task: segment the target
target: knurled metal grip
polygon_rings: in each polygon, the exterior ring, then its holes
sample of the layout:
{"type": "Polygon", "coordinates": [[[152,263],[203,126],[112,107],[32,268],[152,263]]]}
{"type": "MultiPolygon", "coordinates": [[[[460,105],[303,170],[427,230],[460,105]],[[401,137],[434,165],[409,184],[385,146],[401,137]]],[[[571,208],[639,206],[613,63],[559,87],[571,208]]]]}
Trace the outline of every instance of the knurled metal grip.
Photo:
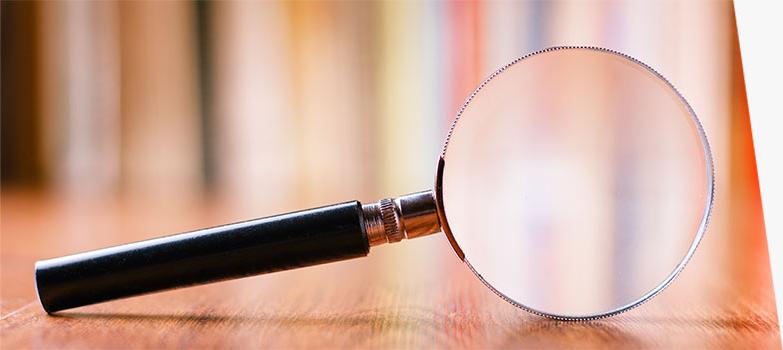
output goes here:
{"type": "Polygon", "coordinates": [[[423,191],[394,198],[383,199],[375,203],[367,204],[362,206],[365,228],[370,246],[380,245],[386,243],[395,243],[405,239],[415,238],[439,232],[441,228],[437,215],[435,202],[432,191],[423,191]]]}
{"type": "Polygon", "coordinates": [[[389,243],[395,243],[401,241],[404,237],[404,233],[401,227],[401,223],[399,210],[392,199],[387,198],[379,201],[379,205],[385,234],[389,243]]]}

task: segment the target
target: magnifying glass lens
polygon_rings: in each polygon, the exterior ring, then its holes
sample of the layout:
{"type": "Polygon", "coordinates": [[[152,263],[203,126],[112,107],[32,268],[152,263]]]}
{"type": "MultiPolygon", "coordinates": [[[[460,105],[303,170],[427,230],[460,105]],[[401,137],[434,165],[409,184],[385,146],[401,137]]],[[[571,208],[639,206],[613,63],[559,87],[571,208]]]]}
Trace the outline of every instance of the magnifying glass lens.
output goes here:
{"type": "Polygon", "coordinates": [[[564,49],[535,54],[509,66],[488,80],[465,105],[443,150],[442,203],[450,232],[470,267],[490,288],[516,305],[542,314],[567,318],[595,317],[621,311],[641,302],[667,285],[685,264],[704,231],[712,195],[712,166],[704,133],[688,104],[666,80],[643,64],[611,51],[588,49],[564,49]]]}

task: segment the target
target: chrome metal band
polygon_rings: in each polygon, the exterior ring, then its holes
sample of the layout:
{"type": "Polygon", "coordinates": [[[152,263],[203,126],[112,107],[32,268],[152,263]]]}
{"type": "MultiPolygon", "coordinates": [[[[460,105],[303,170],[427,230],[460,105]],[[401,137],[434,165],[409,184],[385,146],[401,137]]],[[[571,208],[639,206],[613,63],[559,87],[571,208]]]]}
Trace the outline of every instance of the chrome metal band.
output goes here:
{"type": "Polygon", "coordinates": [[[437,214],[435,202],[432,191],[423,191],[394,198],[383,199],[375,203],[367,204],[362,206],[365,227],[370,247],[386,243],[395,243],[405,239],[415,238],[439,232],[441,228],[437,214]]]}
{"type": "Polygon", "coordinates": [[[363,213],[365,230],[368,238],[369,245],[372,246],[387,243],[387,241],[379,203],[373,203],[371,204],[362,205],[362,209],[363,213]]]}
{"type": "Polygon", "coordinates": [[[389,243],[395,243],[401,241],[404,237],[404,231],[402,230],[399,210],[395,203],[392,199],[387,198],[379,201],[381,214],[385,233],[389,243]]]}

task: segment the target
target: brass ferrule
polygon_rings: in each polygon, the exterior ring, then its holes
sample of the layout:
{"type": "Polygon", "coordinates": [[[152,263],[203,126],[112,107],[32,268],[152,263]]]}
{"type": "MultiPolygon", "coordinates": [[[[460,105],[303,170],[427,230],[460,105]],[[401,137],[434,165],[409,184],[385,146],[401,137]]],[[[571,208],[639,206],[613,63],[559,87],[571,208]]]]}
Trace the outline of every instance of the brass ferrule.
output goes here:
{"type": "Polygon", "coordinates": [[[397,198],[387,198],[374,203],[362,205],[364,224],[370,247],[386,243],[395,243],[405,239],[409,239],[428,235],[440,232],[441,226],[437,214],[435,200],[432,191],[428,190],[401,196],[397,198]]]}

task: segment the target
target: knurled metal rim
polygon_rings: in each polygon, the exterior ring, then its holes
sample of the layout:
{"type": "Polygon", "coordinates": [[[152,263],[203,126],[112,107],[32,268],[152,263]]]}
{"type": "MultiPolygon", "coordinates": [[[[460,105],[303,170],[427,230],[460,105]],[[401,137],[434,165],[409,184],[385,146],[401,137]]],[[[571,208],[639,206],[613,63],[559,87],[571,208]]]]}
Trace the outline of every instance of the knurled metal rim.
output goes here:
{"type": "Polygon", "coordinates": [[[388,198],[379,201],[381,215],[385,233],[389,243],[395,243],[401,241],[404,237],[400,225],[400,214],[393,200],[388,198]]]}
{"type": "Polygon", "coordinates": [[[615,50],[591,46],[554,46],[520,56],[490,74],[466,99],[457,113],[456,117],[448,131],[439,159],[435,180],[434,192],[436,199],[437,212],[444,232],[458,256],[463,260],[471,271],[494,293],[516,307],[537,315],[561,321],[587,321],[600,319],[616,315],[633,309],[648,301],[668,287],[681,272],[690,260],[703,237],[710,219],[715,197],[715,184],[713,159],[710,145],[701,122],[689,103],[676,87],[660,73],[643,62],[633,57],[615,50]],[[691,118],[697,129],[703,149],[706,164],[707,186],[707,200],[697,233],[686,255],[665,280],[637,300],[605,312],[591,315],[575,316],[550,313],[527,306],[507,296],[489,284],[468,260],[452,233],[447,221],[443,200],[442,185],[445,157],[449,142],[462,115],[475,97],[490,81],[510,67],[528,58],[553,51],[562,50],[588,50],[610,54],[626,59],[642,67],[662,81],[676,93],[682,103],[686,106],[691,118]]]}

